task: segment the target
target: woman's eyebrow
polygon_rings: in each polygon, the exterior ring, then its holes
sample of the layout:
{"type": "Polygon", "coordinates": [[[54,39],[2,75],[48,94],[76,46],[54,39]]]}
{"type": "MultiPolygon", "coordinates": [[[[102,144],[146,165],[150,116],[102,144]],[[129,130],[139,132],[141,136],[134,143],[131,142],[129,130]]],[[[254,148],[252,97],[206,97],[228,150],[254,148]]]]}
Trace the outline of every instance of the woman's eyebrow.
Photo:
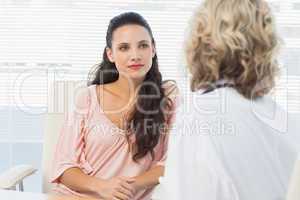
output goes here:
{"type": "MultiPolygon", "coordinates": [[[[128,45],[131,43],[123,42],[121,42],[117,44],[117,46],[128,45]]],[[[147,40],[141,40],[137,42],[139,43],[137,44],[145,43],[149,43],[149,41],[147,40]]]]}
{"type": "Polygon", "coordinates": [[[142,43],[149,43],[149,41],[147,40],[142,40],[138,42],[139,44],[142,43]]]}
{"type": "Polygon", "coordinates": [[[128,45],[130,43],[123,42],[121,42],[117,44],[119,46],[124,45],[128,45]]]}

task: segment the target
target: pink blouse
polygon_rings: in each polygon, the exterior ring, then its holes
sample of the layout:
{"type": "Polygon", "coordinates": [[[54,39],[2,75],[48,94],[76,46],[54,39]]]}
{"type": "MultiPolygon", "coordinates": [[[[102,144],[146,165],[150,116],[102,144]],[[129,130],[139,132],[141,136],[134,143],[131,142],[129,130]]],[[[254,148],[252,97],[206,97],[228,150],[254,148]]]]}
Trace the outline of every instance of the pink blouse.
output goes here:
{"type": "MultiPolygon", "coordinates": [[[[154,150],[154,159],[153,161],[150,154],[141,159],[137,163],[133,161],[128,142],[126,138],[124,130],[119,128],[106,117],[97,100],[96,85],[91,85],[83,90],[77,97],[75,103],[75,109],[65,116],[65,120],[61,129],[60,134],[55,153],[53,163],[51,182],[54,183],[53,192],[66,195],[71,195],[87,197],[87,195],[72,190],[59,182],[58,179],[63,173],[66,170],[73,167],[78,167],[86,174],[103,179],[107,179],[118,176],[133,177],[141,174],[158,165],[164,165],[166,159],[168,138],[167,134],[162,136],[154,150]]],[[[150,200],[153,188],[139,191],[135,196],[133,200],[150,200]]],[[[174,111],[168,116],[168,123],[173,122],[174,111]]],[[[88,196],[92,198],[97,196],[88,196]]]]}

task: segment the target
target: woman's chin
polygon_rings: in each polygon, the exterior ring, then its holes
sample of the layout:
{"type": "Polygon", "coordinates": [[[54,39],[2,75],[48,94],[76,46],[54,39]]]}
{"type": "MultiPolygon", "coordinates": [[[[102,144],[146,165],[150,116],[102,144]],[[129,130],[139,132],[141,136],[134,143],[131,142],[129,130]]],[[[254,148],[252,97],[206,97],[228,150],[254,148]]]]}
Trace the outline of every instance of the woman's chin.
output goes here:
{"type": "Polygon", "coordinates": [[[127,72],[128,77],[130,77],[132,79],[144,79],[147,73],[148,72],[142,69],[138,69],[140,70],[131,70],[127,72]]]}
{"type": "Polygon", "coordinates": [[[129,75],[130,79],[139,81],[140,80],[144,80],[144,79],[146,75],[145,73],[132,73],[130,74],[129,75]]]}
{"type": "Polygon", "coordinates": [[[122,77],[126,79],[130,79],[134,81],[143,81],[146,76],[146,75],[148,71],[148,70],[143,69],[135,70],[127,69],[126,71],[122,71],[122,72],[121,74],[119,70],[119,75],[123,76],[122,77]]]}

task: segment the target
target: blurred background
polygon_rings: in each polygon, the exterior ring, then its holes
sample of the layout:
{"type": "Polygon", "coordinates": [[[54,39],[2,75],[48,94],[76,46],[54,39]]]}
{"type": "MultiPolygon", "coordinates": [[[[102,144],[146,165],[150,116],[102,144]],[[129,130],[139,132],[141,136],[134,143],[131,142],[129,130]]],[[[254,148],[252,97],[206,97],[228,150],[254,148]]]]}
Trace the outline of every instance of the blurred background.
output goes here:
{"type": "MultiPolygon", "coordinates": [[[[41,192],[42,179],[41,174],[41,166],[44,122],[43,117],[48,112],[61,112],[62,110],[50,97],[50,82],[62,80],[86,80],[88,73],[93,65],[100,62],[105,44],[105,35],[108,23],[113,16],[126,11],[137,11],[147,19],[151,26],[156,40],[159,63],[164,79],[175,79],[180,86],[183,93],[189,89],[183,54],[183,43],[190,18],[201,1],[196,0],[48,0],[0,0],[0,173],[5,170],[17,164],[31,164],[40,170],[35,175],[25,179],[25,191],[41,192]]],[[[280,55],[280,62],[282,73],[273,94],[274,99],[288,112],[300,115],[300,0],[269,0],[277,21],[277,28],[284,41],[284,46],[280,55]]]]}

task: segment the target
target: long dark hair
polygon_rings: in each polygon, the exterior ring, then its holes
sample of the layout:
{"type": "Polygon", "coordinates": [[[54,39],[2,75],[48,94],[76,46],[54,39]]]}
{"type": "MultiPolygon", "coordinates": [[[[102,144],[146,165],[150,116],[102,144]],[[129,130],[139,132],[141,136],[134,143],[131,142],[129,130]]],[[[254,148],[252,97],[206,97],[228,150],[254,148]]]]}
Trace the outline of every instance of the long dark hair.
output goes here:
{"type": "MultiPolygon", "coordinates": [[[[169,109],[172,105],[172,101],[166,96],[163,86],[162,77],[158,67],[157,54],[152,59],[152,65],[138,91],[138,97],[134,112],[131,114],[130,121],[128,128],[135,134],[135,145],[136,149],[132,159],[136,161],[150,153],[153,160],[154,156],[154,148],[158,143],[159,139],[165,130],[163,127],[166,125],[166,116],[164,110],[169,109]],[[146,96],[144,95],[156,95],[158,98],[141,98],[146,96]],[[156,86],[156,88],[152,86],[156,86]]],[[[153,45],[155,45],[155,41],[150,27],[146,20],[139,14],[132,12],[126,12],[111,19],[106,34],[106,46],[104,49],[102,62],[96,66],[94,70],[90,72],[88,85],[98,84],[106,84],[118,80],[119,74],[114,63],[110,62],[106,53],[106,48],[112,48],[112,37],[114,30],[122,26],[131,24],[143,26],[149,33],[151,37],[153,45]]]]}

